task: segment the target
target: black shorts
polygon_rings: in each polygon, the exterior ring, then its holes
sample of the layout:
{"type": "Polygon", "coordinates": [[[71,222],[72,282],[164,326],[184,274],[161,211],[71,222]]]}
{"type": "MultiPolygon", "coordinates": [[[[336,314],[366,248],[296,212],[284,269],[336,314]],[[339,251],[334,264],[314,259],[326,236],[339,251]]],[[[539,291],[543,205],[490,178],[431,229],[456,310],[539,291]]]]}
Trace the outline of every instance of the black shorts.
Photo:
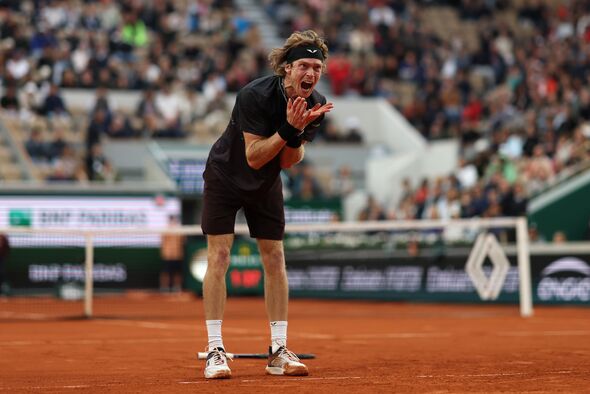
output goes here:
{"type": "Polygon", "coordinates": [[[234,233],[236,215],[239,209],[243,207],[251,238],[283,240],[285,224],[282,188],[282,184],[279,178],[268,191],[257,193],[239,193],[221,181],[214,171],[208,169],[203,176],[205,180],[201,226],[204,234],[215,235],[230,234],[234,233]]]}
{"type": "Polygon", "coordinates": [[[183,264],[182,260],[163,260],[164,268],[163,266],[163,271],[171,274],[173,273],[182,272],[182,264],[183,264]]]}

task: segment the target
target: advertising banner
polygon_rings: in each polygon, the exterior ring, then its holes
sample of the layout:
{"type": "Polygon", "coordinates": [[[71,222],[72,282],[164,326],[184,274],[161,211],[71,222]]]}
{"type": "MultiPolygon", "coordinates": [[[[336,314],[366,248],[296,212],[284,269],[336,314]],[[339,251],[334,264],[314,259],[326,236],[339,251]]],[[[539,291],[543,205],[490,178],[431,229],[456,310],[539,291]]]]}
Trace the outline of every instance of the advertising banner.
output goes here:
{"type": "Polygon", "coordinates": [[[535,293],[535,298],[538,302],[547,303],[584,303],[590,305],[590,255],[574,255],[561,257],[557,256],[536,256],[535,263],[534,276],[536,280],[535,293]]]}
{"type": "MultiPolygon", "coordinates": [[[[154,229],[167,227],[169,215],[180,215],[180,203],[177,197],[151,196],[112,197],[108,196],[0,196],[0,228],[25,227],[36,229],[60,228],[73,230],[110,228],[131,228],[154,229]]],[[[49,237],[40,233],[40,235],[11,235],[11,245],[40,246],[84,245],[83,237],[54,236],[49,237]]],[[[97,245],[126,245],[159,246],[160,237],[156,234],[144,236],[139,239],[129,236],[116,236],[100,237],[96,239],[97,245]]]]}
{"type": "MultiPolygon", "coordinates": [[[[329,253],[324,253],[322,258],[309,259],[309,258],[298,259],[296,254],[289,257],[287,265],[290,291],[293,297],[312,297],[391,300],[455,301],[476,302],[481,301],[468,275],[464,269],[467,255],[452,255],[433,257],[359,258],[349,257],[329,257],[329,253]]],[[[531,272],[533,283],[533,303],[538,304],[585,304],[590,306],[590,254],[569,255],[531,255],[531,272]]],[[[509,256],[511,265],[497,302],[518,302],[519,293],[518,271],[515,256],[509,256]]],[[[491,266],[487,265],[483,269],[489,277],[491,266]]]]}
{"type": "MultiPolygon", "coordinates": [[[[84,258],[84,248],[52,247],[50,248],[12,248],[9,259],[5,263],[6,281],[13,290],[51,289],[65,283],[83,283],[85,277],[84,258]]],[[[118,247],[116,248],[96,248],[95,253],[95,262],[93,272],[94,284],[95,288],[122,289],[156,289],[159,285],[159,276],[162,266],[159,252],[159,248],[144,248],[118,247]]]]}
{"type": "MultiPolygon", "coordinates": [[[[249,238],[237,236],[232,247],[230,257],[230,265],[226,278],[227,293],[230,295],[259,295],[263,294],[264,289],[262,265],[256,244],[257,243],[249,238]]],[[[207,267],[207,256],[206,241],[202,238],[193,240],[188,243],[187,250],[188,259],[187,266],[188,268],[185,280],[186,287],[199,294],[202,292],[202,284],[207,267]]]]}

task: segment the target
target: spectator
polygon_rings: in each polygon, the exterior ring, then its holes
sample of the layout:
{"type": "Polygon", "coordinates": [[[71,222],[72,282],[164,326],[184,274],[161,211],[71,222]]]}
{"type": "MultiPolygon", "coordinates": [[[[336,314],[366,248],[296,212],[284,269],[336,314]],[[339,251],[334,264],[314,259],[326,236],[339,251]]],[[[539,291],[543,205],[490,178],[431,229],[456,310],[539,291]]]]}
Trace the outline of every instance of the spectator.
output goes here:
{"type": "Polygon", "coordinates": [[[87,180],[87,176],[80,161],[76,155],[74,150],[71,146],[66,145],[60,155],[54,159],[50,168],[50,172],[46,178],[47,181],[54,182],[74,182],[72,181],[81,182],[87,180]]]}
{"type": "Polygon", "coordinates": [[[290,169],[291,177],[289,181],[289,188],[291,193],[291,197],[293,198],[305,200],[320,199],[324,197],[324,193],[316,176],[314,167],[308,162],[303,162],[298,166],[296,166],[290,169]]]}
{"type": "Polygon", "coordinates": [[[426,204],[427,199],[430,193],[430,185],[429,180],[425,178],[422,181],[419,188],[416,191],[414,195],[414,202],[416,205],[416,217],[418,218],[422,217],[426,204]]]}
{"type": "Polygon", "coordinates": [[[26,57],[24,52],[20,49],[16,49],[6,62],[6,69],[8,78],[18,82],[22,80],[27,76],[30,71],[30,65],[29,61],[26,57]]]}
{"type": "Polygon", "coordinates": [[[143,92],[143,96],[137,107],[135,115],[143,122],[143,129],[149,132],[149,136],[157,131],[160,127],[159,121],[162,116],[159,107],[156,103],[156,98],[154,88],[148,87],[143,92]]]}
{"type": "Polygon", "coordinates": [[[86,173],[90,181],[95,181],[112,182],[118,179],[117,173],[110,162],[103,153],[103,146],[99,143],[95,143],[91,148],[86,158],[86,173]]]}
{"type": "Polygon", "coordinates": [[[478,175],[476,167],[471,163],[467,162],[464,158],[460,158],[459,167],[455,173],[455,177],[456,176],[462,188],[466,190],[471,188],[476,184],[478,179],[478,175]]]}
{"type": "Polygon", "coordinates": [[[96,144],[101,142],[104,135],[108,133],[109,127],[108,129],[106,118],[106,114],[104,110],[100,108],[94,111],[86,133],[86,148],[89,152],[92,146],[96,144]]]}
{"type": "MultiPolygon", "coordinates": [[[[185,238],[182,234],[164,233],[161,239],[161,246],[160,253],[163,266],[160,275],[160,291],[179,292],[182,290],[182,268],[184,256],[184,246],[185,238]]],[[[168,227],[173,229],[178,227],[180,224],[178,217],[171,215],[169,218],[168,227]]]]}
{"type": "Polygon", "coordinates": [[[350,116],[346,118],[345,123],[343,134],[343,142],[359,143],[362,142],[363,137],[362,139],[361,123],[357,116],[350,116]]]}
{"type": "Polygon", "coordinates": [[[386,218],[385,212],[380,204],[373,196],[369,196],[367,200],[367,204],[361,211],[358,216],[358,221],[370,221],[385,220],[386,218]]]}
{"type": "Polygon", "coordinates": [[[48,158],[48,148],[47,143],[43,140],[42,130],[38,127],[34,127],[31,131],[29,138],[25,144],[26,149],[29,155],[34,162],[42,164],[47,162],[48,158]]]}
{"type": "Polygon", "coordinates": [[[19,100],[17,96],[16,87],[14,84],[9,84],[6,88],[4,95],[0,99],[0,106],[3,112],[14,116],[18,115],[20,109],[20,105],[19,100]]]}
{"type": "Polygon", "coordinates": [[[106,132],[109,137],[114,138],[129,138],[138,137],[139,133],[133,128],[128,118],[120,113],[115,113],[109,126],[106,132]]]}
{"type": "Polygon", "coordinates": [[[65,105],[65,103],[59,91],[59,87],[55,84],[51,84],[49,92],[45,99],[41,108],[42,114],[48,117],[68,117],[69,113],[65,105]]]}
{"type": "Polygon", "coordinates": [[[47,150],[48,160],[51,161],[59,157],[61,157],[68,144],[65,137],[64,133],[62,129],[59,129],[54,131],[53,137],[52,141],[47,144],[47,150]]]}
{"type": "Polygon", "coordinates": [[[178,96],[172,91],[172,80],[167,80],[162,86],[160,93],[155,97],[155,104],[158,114],[159,112],[162,116],[163,123],[160,130],[153,136],[158,137],[170,137],[174,138],[183,137],[184,133],[182,130],[180,119],[180,104],[178,96]]]}
{"type": "Polygon", "coordinates": [[[343,198],[347,196],[355,190],[355,186],[354,181],[352,178],[352,171],[350,167],[346,165],[342,165],[337,171],[337,173],[332,179],[330,190],[332,196],[343,198]]]}
{"type": "Polygon", "coordinates": [[[567,241],[567,237],[564,231],[556,231],[553,236],[553,243],[560,244],[566,243],[567,241]]]}
{"type": "Polygon", "coordinates": [[[104,111],[104,126],[107,127],[109,126],[112,118],[114,109],[108,94],[108,89],[106,85],[101,85],[96,88],[94,100],[90,107],[90,113],[91,119],[95,112],[99,110],[104,111]]]}
{"type": "Polygon", "coordinates": [[[148,31],[143,21],[138,16],[134,10],[128,10],[123,16],[124,22],[122,27],[120,39],[122,44],[121,49],[125,52],[131,52],[136,47],[145,47],[148,43],[148,31]]]}

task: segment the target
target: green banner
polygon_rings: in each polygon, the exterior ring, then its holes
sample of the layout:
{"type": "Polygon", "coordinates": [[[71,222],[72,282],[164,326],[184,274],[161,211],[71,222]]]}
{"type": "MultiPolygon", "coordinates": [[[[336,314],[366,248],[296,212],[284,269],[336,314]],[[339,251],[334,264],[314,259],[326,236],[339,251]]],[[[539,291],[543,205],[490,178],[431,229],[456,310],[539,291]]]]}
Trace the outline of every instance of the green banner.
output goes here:
{"type": "MultiPolygon", "coordinates": [[[[6,281],[12,289],[50,289],[65,283],[76,282],[80,283],[84,282],[85,267],[84,269],[85,253],[84,248],[62,247],[50,248],[12,248],[10,255],[5,264],[6,281]]],[[[125,289],[130,288],[159,288],[159,276],[162,266],[158,248],[108,247],[110,248],[96,248],[94,252],[94,264],[93,275],[95,288],[125,289]]]]}
{"type": "MultiPolygon", "coordinates": [[[[242,237],[236,236],[231,252],[230,259],[230,265],[226,277],[227,291],[229,295],[258,295],[263,293],[263,271],[259,253],[257,247],[256,242],[247,237],[242,237]]],[[[207,267],[207,251],[206,242],[203,237],[198,239],[189,240],[187,247],[188,261],[188,270],[185,282],[186,287],[197,293],[202,293],[202,284],[207,267]]]]}

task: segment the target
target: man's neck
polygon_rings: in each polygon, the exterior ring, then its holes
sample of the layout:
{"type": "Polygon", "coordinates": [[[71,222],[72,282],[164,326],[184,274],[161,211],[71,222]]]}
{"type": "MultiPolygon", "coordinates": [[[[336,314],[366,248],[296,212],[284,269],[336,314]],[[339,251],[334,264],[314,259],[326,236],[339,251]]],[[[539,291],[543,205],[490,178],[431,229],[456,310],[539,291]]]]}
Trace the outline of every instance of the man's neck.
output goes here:
{"type": "Polygon", "coordinates": [[[294,90],[293,86],[292,88],[291,81],[285,76],[282,81],[283,85],[283,88],[287,98],[292,98],[292,99],[296,98],[295,88],[294,90]]]}

